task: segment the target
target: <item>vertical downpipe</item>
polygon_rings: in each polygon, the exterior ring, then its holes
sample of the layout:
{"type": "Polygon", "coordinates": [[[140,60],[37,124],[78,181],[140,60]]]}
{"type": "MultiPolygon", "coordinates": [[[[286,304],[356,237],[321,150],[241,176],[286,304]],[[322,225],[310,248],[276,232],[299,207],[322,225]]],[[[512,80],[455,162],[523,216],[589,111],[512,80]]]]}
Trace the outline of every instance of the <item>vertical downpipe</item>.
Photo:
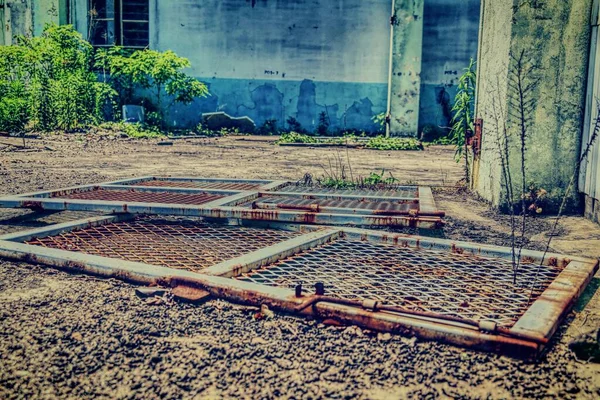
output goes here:
{"type": "Polygon", "coordinates": [[[394,28],[395,24],[393,23],[394,19],[395,11],[395,0],[392,0],[392,4],[390,20],[390,41],[389,54],[388,77],[388,84],[387,103],[386,116],[385,114],[386,137],[390,137],[391,131],[390,127],[391,123],[391,106],[392,86],[393,64],[394,33],[394,28]]]}

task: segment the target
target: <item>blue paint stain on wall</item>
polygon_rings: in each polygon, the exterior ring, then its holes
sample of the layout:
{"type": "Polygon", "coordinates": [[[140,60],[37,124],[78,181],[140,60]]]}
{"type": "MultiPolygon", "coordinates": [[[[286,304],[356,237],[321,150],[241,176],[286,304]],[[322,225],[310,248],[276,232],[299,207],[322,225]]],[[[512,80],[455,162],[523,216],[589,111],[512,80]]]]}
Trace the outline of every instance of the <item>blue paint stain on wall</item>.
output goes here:
{"type": "Polygon", "coordinates": [[[307,80],[299,81],[281,81],[213,78],[209,79],[198,78],[208,83],[210,96],[196,100],[190,105],[173,105],[167,114],[168,122],[172,125],[182,127],[196,126],[201,120],[201,114],[206,112],[223,111],[233,116],[250,116],[259,127],[267,120],[276,119],[279,126],[283,128],[288,117],[294,117],[301,123],[304,129],[313,130],[317,127],[320,113],[325,112],[333,130],[349,130],[353,129],[375,131],[378,127],[372,120],[373,115],[385,111],[386,105],[387,85],[344,82],[324,82],[307,80]]]}

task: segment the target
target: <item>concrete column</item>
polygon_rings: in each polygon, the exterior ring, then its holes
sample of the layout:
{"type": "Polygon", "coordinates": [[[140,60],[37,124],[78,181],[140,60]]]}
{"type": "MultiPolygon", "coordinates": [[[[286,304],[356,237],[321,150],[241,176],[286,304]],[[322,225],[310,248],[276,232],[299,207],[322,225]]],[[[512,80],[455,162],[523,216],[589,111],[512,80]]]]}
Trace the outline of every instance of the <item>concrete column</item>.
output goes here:
{"type": "MultiPolygon", "coordinates": [[[[512,0],[484,0],[483,5],[477,100],[477,116],[483,119],[483,134],[481,158],[475,166],[474,178],[474,188],[483,197],[498,205],[506,204],[506,183],[503,179],[497,142],[505,125],[509,136],[509,163],[515,198],[513,202],[520,200],[522,179],[521,166],[521,151],[518,120],[513,117],[520,113],[515,100],[516,91],[508,82],[515,69],[515,61],[509,54],[517,56],[524,52],[526,65],[537,65],[532,73],[524,77],[525,83],[540,80],[529,97],[534,102],[528,113],[525,181],[534,183],[548,192],[548,212],[559,204],[572,177],[576,171],[581,142],[590,39],[590,21],[592,0],[547,0],[543,2],[516,2],[512,0]]],[[[576,206],[577,200],[576,187],[571,189],[571,206],[576,206]]]]}
{"type": "Polygon", "coordinates": [[[421,69],[423,34],[423,20],[424,0],[395,0],[395,14],[393,20],[394,26],[392,50],[391,103],[391,115],[390,130],[392,136],[418,136],[418,130],[421,78],[421,69]]]}

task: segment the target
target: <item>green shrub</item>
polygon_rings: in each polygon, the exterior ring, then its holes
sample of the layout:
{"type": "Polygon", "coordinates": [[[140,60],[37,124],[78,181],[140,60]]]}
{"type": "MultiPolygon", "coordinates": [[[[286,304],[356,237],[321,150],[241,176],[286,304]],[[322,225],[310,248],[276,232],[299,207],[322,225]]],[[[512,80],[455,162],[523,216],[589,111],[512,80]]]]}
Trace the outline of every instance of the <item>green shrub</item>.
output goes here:
{"type": "Polygon", "coordinates": [[[19,132],[23,131],[29,119],[28,112],[29,111],[27,102],[24,98],[6,97],[2,97],[0,100],[0,131],[11,132],[19,132]]]}
{"type": "Polygon", "coordinates": [[[123,133],[132,138],[140,139],[157,138],[163,137],[166,135],[156,127],[145,124],[137,123],[112,122],[100,124],[100,128],[105,129],[111,131],[123,133]]]}
{"type": "Polygon", "coordinates": [[[0,125],[24,127],[28,122],[34,127],[43,130],[60,129],[66,130],[97,123],[103,118],[103,111],[106,104],[110,104],[116,95],[115,91],[106,84],[98,82],[96,76],[91,70],[93,49],[71,26],[46,25],[41,36],[31,38],[23,36],[17,38],[17,44],[10,46],[0,46],[0,95],[3,101],[0,125]],[[27,111],[22,111],[14,119],[6,110],[22,109],[25,101],[27,111]],[[20,120],[16,125],[15,120],[20,120]]]}
{"type": "Polygon", "coordinates": [[[187,75],[183,70],[192,66],[187,58],[180,57],[174,52],[169,50],[162,52],[147,49],[134,51],[130,53],[118,47],[110,50],[99,52],[95,58],[95,67],[110,76],[109,80],[125,95],[131,98],[133,91],[136,86],[153,91],[152,97],[156,102],[146,99],[156,110],[161,129],[165,126],[162,111],[164,107],[164,94],[170,96],[171,105],[175,103],[190,104],[196,97],[204,97],[208,95],[208,90],[206,85],[198,80],[187,75]]]}
{"type": "Polygon", "coordinates": [[[288,126],[288,130],[291,132],[303,133],[307,133],[305,129],[304,129],[299,121],[295,118],[291,116],[286,120],[286,122],[288,126]]]}
{"type": "Polygon", "coordinates": [[[367,143],[366,148],[370,149],[381,150],[423,150],[423,146],[421,142],[415,139],[409,138],[397,138],[393,137],[387,138],[383,136],[379,136],[370,139],[367,143]]]}
{"type": "Polygon", "coordinates": [[[276,144],[300,143],[308,144],[313,143],[317,143],[316,139],[310,136],[303,134],[295,132],[290,132],[288,133],[283,133],[280,137],[276,142],[276,144]]]}

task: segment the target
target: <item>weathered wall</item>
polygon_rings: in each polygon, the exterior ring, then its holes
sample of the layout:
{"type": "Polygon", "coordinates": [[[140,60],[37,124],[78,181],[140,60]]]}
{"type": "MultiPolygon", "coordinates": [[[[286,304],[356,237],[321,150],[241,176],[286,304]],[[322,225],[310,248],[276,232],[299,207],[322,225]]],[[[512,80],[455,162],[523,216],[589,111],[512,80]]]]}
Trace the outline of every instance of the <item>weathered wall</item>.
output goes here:
{"type": "Polygon", "coordinates": [[[423,18],[424,0],[396,0],[395,5],[393,41],[392,50],[391,105],[391,117],[390,130],[393,135],[404,136],[416,136],[418,131],[419,113],[419,104],[421,84],[422,47],[423,35],[423,18]]]}
{"type": "MultiPolygon", "coordinates": [[[[510,96],[507,77],[514,64],[507,52],[517,55],[524,51],[529,62],[538,66],[534,73],[540,82],[532,97],[538,101],[529,115],[531,119],[526,154],[526,181],[533,182],[549,191],[552,199],[560,199],[576,169],[581,137],[589,45],[591,0],[547,0],[543,2],[527,2],[503,0],[486,0],[484,6],[482,46],[480,61],[477,114],[484,119],[483,153],[477,172],[476,189],[481,195],[497,204],[502,203],[502,190],[498,151],[494,143],[498,133],[493,120],[494,108],[504,107],[508,114],[517,111],[508,100],[510,96]]],[[[503,118],[507,121],[512,143],[509,161],[514,182],[521,182],[519,149],[516,145],[518,127],[512,118],[503,118]]]]}
{"type": "Polygon", "coordinates": [[[497,136],[502,125],[501,121],[496,122],[496,116],[504,121],[507,102],[507,89],[508,67],[512,30],[512,8],[513,0],[483,0],[478,63],[478,75],[476,101],[476,115],[484,120],[484,130],[480,160],[474,164],[473,180],[475,189],[480,195],[494,204],[499,206],[502,182],[497,142],[497,136]]]}
{"type": "Polygon", "coordinates": [[[49,23],[62,24],[68,23],[67,12],[67,2],[70,0],[0,0],[0,4],[4,6],[0,8],[0,44],[9,45],[14,43],[14,37],[20,35],[40,35],[43,31],[44,26],[49,23]]]}
{"type": "MultiPolygon", "coordinates": [[[[212,97],[196,101],[192,106],[172,109],[172,123],[179,125],[195,124],[201,112],[223,110],[233,115],[250,115],[259,125],[268,119],[277,119],[280,125],[290,116],[297,118],[307,129],[315,129],[320,112],[326,112],[333,128],[376,130],[372,117],[387,109],[390,50],[390,28],[391,0],[211,0],[201,1],[175,0],[167,2],[151,0],[151,47],[160,50],[172,49],[191,60],[193,67],[190,73],[210,84],[212,97]]],[[[455,81],[471,56],[476,55],[478,8],[480,0],[396,0],[395,5],[395,21],[391,85],[392,133],[413,136],[424,124],[447,125],[449,102],[455,94],[455,81]]],[[[14,20],[19,29],[39,34],[47,22],[71,23],[87,38],[87,0],[11,0],[15,3],[32,4],[28,14],[20,10],[14,20]]]]}
{"type": "Polygon", "coordinates": [[[481,0],[426,0],[424,4],[423,48],[419,116],[419,126],[432,125],[446,127],[450,125],[452,103],[457,89],[457,80],[468,65],[471,58],[476,59],[478,42],[480,10],[481,0]]]}
{"type": "Polygon", "coordinates": [[[0,44],[9,45],[14,44],[14,37],[20,35],[31,35],[33,32],[32,7],[32,0],[4,0],[4,6],[1,10],[0,21],[3,34],[2,35],[3,40],[0,44]]]}
{"type": "Polygon", "coordinates": [[[36,36],[42,33],[45,25],[49,23],[62,24],[66,23],[66,0],[40,0],[32,2],[33,12],[33,32],[36,36]]]}
{"type": "Polygon", "coordinates": [[[274,0],[251,1],[227,0],[209,0],[200,2],[181,0],[162,2],[151,0],[151,47],[160,50],[172,49],[179,54],[189,58],[193,66],[191,73],[209,84],[212,96],[208,99],[198,100],[192,107],[177,109],[178,125],[198,118],[200,112],[222,110],[234,115],[249,115],[259,125],[268,119],[277,119],[280,125],[290,116],[297,118],[306,129],[315,129],[320,111],[328,114],[332,127],[341,128],[376,129],[371,119],[376,114],[385,110],[389,45],[390,0],[298,0],[294,1],[274,0]]]}

